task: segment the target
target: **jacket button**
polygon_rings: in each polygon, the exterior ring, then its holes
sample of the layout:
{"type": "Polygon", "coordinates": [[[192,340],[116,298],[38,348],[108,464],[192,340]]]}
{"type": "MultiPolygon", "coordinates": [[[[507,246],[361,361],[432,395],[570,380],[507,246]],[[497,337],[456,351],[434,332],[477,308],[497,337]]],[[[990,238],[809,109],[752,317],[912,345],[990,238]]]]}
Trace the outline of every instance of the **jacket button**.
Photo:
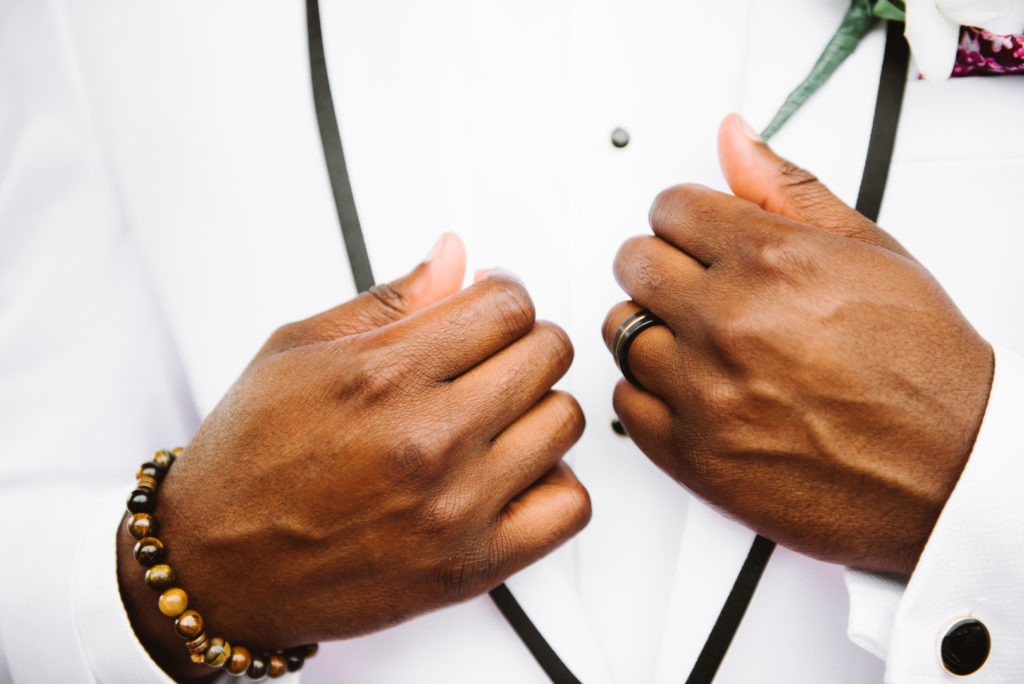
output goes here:
{"type": "Polygon", "coordinates": [[[982,622],[972,618],[966,618],[958,621],[951,626],[942,639],[940,651],[942,661],[946,670],[955,675],[965,676],[975,673],[984,665],[990,653],[991,641],[989,632],[982,622]]]}

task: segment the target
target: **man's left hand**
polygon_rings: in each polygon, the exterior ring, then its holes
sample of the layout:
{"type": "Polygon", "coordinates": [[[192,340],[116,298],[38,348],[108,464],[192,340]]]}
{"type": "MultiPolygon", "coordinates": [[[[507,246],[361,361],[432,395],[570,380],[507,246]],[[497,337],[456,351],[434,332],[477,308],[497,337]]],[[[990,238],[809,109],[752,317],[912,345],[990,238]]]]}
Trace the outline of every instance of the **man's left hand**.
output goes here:
{"type": "MultiPolygon", "coordinates": [[[[647,308],[665,323],[638,334],[627,360],[643,391],[621,380],[614,393],[614,406],[629,435],[654,462],[686,487],[765,536],[808,555],[865,569],[905,573],[911,572],[971,452],[985,408],[992,377],[992,353],[933,277],[888,234],[836,198],[812,176],[775,155],[738,116],[724,121],[718,143],[723,170],[735,196],[693,185],[670,188],[656,199],[649,215],[654,235],[627,240],[615,260],[615,276],[633,300],[614,306],[603,324],[608,345],[625,317],[647,308]]],[[[963,251],[971,251],[970,238],[964,235],[963,251]]]]}

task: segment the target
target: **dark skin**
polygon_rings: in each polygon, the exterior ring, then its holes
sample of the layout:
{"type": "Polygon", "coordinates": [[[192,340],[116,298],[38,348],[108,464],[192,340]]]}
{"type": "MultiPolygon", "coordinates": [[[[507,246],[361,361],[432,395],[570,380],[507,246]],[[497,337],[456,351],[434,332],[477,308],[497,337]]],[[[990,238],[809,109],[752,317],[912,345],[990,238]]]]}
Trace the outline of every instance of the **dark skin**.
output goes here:
{"type": "MultiPolygon", "coordinates": [[[[585,420],[575,399],[550,387],[568,370],[574,352],[565,333],[553,324],[536,321],[529,295],[513,276],[494,270],[460,291],[466,257],[460,241],[452,235],[443,237],[436,254],[405,277],[312,318],[279,328],[206,420],[161,484],[156,515],[169,560],[193,607],[204,616],[207,634],[263,651],[363,634],[483,593],[567,540],[590,520],[589,496],[561,458],[582,433],[585,420]]],[[[209,675],[209,668],[192,665],[170,619],[156,611],[156,594],[143,584],[143,571],[130,555],[133,541],[121,527],[118,548],[120,586],[134,628],[156,661],[177,680],[209,675]]]]}
{"type": "Polygon", "coordinates": [[[602,329],[607,345],[624,318],[644,307],[667,323],[643,332],[630,347],[629,362],[644,391],[621,380],[614,392],[614,407],[632,439],[653,461],[683,485],[759,533],[808,555],[858,568],[898,573],[911,572],[970,454],[986,405],[993,372],[992,349],[972,328],[934,278],[882,229],[837,199],[811,175],[775,155],[738,116],[724,120],[718,142],[723,171],[735,196],[692,185],[673,187],[658,196],[649,214],[654,235],[627,240],[615,259],[614,274],[632,300],[613,307],[602,329]]]}

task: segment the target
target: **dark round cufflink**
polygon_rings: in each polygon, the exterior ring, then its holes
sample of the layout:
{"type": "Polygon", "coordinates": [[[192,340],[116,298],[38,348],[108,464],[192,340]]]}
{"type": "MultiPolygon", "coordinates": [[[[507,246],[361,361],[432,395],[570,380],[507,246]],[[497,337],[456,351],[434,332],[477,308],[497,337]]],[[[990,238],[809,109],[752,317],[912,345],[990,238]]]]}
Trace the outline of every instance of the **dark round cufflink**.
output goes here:
{"type": "Polygon", "coordinates": [[[970,675],[978,671],[987,661],[991,648],[991,639],[988,630],[982,622],[973,618],[964,618],[952,624],[942,639],[940,646],[940,655],[944,668],[952,674],[960,676],[970,675]]]}

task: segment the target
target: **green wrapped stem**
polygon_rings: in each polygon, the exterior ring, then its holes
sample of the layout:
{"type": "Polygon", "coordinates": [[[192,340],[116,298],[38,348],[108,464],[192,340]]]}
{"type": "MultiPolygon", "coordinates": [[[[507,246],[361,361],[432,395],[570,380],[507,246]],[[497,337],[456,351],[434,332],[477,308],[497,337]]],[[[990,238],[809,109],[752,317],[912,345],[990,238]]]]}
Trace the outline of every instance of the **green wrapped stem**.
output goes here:
{"type": "Polygon", "coordinates": [[[839,28],[830,40],[809,74],[789,95],[772,120],[760,135],[766,140],[772,137],[808,99],[813,93],[817,91],[856,48],[875,22],[876,17],[894,18],[899,9],[896,4],[887,0],[852,0],[851,5],[844,16],[839,28]]]}

